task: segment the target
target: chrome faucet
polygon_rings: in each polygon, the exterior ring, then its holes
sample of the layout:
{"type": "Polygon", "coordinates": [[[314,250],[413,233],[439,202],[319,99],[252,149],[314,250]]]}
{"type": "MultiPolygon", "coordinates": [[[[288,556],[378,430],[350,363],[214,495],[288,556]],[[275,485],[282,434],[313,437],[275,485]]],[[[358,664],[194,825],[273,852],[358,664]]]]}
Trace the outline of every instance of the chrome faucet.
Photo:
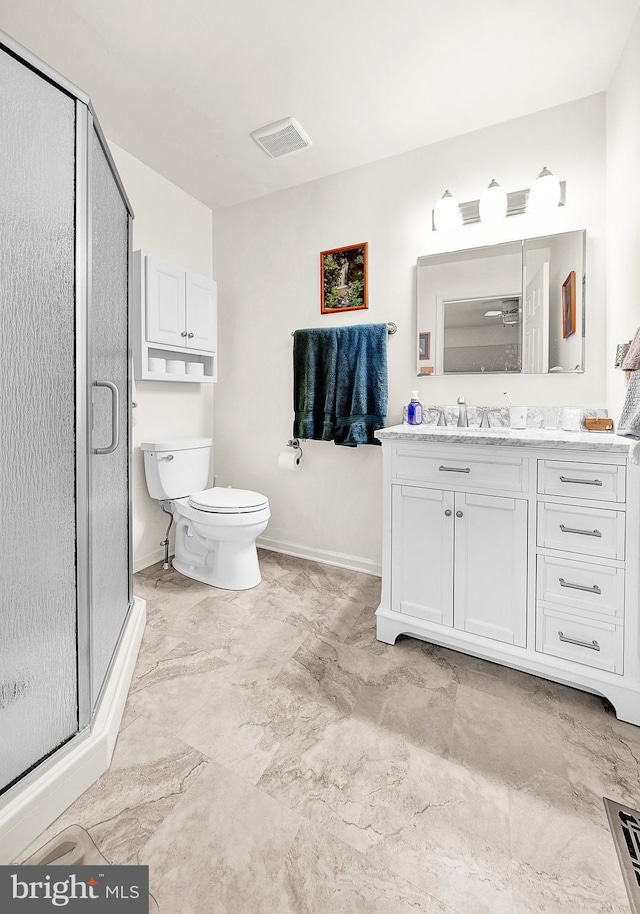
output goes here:
{"type": "Polygon", "coordinates": [[[429,412],[438,412],[438,418],[437,427],[445,427],[447,423],[446,424],[446,419],[444,409],[437,407],[425,407],[424,411],[429,412]]]}
{"type": "Polygon", "coordinates": [[[501,410],[498,408],[486,408],[482,410],[482,416],[480,426],[480,428],[491,428],[491,426],[489,418],[492,413],[496,413],[500,414],[501,410]]]}
{"type": "Polygon", "coordinates": [[[458,427],[468,427],[468,420],[467,409],[465,400],[466,399],[462,396],[457,399],[457,403],[459,407],[458,419],[457,424],[458,427]]]}

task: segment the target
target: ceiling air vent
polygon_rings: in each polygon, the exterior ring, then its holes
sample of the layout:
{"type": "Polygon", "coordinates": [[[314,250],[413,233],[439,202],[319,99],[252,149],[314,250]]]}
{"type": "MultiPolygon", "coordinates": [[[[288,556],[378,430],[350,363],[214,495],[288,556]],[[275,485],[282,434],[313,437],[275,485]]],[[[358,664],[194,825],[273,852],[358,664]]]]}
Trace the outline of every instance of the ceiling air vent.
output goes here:
{"type": "Polygon", "coordinates": [[[269,156],[273,158],[285,156],[302,150],[312,145],[312,141],[300,125],[294,118],[288,117],[265,126],[251,133],[254,139],[269,156]]]}

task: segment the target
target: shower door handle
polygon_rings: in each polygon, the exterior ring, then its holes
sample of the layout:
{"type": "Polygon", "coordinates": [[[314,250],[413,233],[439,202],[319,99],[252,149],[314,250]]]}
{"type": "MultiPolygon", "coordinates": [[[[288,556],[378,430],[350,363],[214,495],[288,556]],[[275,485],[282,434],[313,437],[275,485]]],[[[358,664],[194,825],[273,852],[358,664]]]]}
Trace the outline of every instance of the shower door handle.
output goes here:
{"type": "Polygon", "coordinates": [[[114,383],[107,381],[102,382],[98,381],[94,381],[92,386],[106,388],[111,392],[112,406],[111,441],[108,447],[102,448],[94,448],[93,451],[95,455],[107,455],[113,453],[119,445],[119,394],[117,386],[114,383]]]}

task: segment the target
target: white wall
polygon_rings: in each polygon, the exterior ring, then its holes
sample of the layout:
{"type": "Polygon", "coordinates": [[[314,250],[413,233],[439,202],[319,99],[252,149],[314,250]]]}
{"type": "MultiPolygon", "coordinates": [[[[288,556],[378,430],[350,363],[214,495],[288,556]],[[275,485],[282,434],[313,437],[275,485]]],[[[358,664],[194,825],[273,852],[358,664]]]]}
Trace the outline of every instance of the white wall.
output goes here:
{"type": "MultiPolygon", "coordinates": [[[[133,464],[132,469],[134,570],[138,570],[160,559],[163,554],[159,544],[164,537],[168,519],[159,506],[147,493],[140,443],[158,436],[211,436],[213,432],[213,385],[163,382],[137,381],[134,385],[133,399],[137,406],[133,413],[136,423],[133,429],[133,464]]],[[[212,214],[210,209],[114,144],[110,143],[112,154],[135,213],[133,228],[133,249],[140,248],[212,278],[212,214]]]]}
{"type": "Polygon", "coordinates": [[[296,328],[394,320],[399,332],[389,340],[389,425],[399,422],[411,390],[418,387],[423,403],[453,404],[462,393],[470,403],[503,404],[504,379],[496,376],[415,378],[416,260],[420,255],[586,227],[589,289],[586,371],[584,375],[533,377],[509,376],[509,390],[516,404],[605,405],[604,224],[605,134],[604,95],[597,95],[232,207],[215,213],[215,272],[219,290],[220,380],[216,396],[215,456],[219,483],[256,489],[270,497],[272,516],[264,542],[293,551],[374,570],[379,568],[381,531],[381,452],[371,445],[347,450],[326,442],[307,442],[302,469],[295,474],[277,469],[276,458],[292,433],[292,331],[296,328]],[[495,229],[480,225],[466,226],[446,236],[431,233],[431,209],[446,187],[462,201],[476,198],[494,175],[509,191],[528,187],[545,164],[567,182],[567,206],[541,225],[526,215],[511,217],[495,229]],[[369,310],[353,314],[319,315],[319,251],[369,241],[369,310]]]}
{"type": "Polygon", "coordinates": [[[616,344],[631,339],[640,324],[640,181],[638,177],[640,158],[640,13],[635,22],[607,93],[607,277],[608,329],[606,359],[608,371],[608,397],[610,413],[617,421],[620,415],[625,395],[624,373],[613,368],[616,344]]]}

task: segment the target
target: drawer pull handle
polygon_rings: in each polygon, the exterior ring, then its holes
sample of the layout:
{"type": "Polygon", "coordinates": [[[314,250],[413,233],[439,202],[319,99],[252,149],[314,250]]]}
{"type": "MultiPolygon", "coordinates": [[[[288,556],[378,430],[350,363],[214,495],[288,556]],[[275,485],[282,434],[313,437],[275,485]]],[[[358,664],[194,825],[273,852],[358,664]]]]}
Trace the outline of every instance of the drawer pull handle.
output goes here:
{"type": "Polygon", "coordinates": [[[587,480],[571,478],[560,476],[560,481],[564,483],[571,483],[585,485],[589,485],[602,486],[603,482],[597,479],[591,480],[587,480]]]}
{"type": "Polygon", "coordinates": [[[598,585],[589,586],[567,582],[561,577],[559,579],[560,586],[563,587],[592,593],[600,595],[602,592],[598,585]]]}
{"type": "Polygon", "coordinates": [[[439,471],[449,472],[470,473],[470,468],[459,468],[455,467],[439,466],[439,471]]]}
{"type": "Polygon", "coordinates": [[[560,528],[563,533],[567,533],[584,535],[597,537],[601,539],[602,534],[599,530],[595,529],[591,531],[575,528],[566,527],[564,524],[560,524],[560,528]]]}
{"type": "Polygon", "coordinates": [[[590,642],[587,642],[565,636],[562,631],[559,631],[558,634],[560,641],[572,644],[589,649],[597,651],[600,651],[600,646],[597,641],[594,640],[590,642]]]}

